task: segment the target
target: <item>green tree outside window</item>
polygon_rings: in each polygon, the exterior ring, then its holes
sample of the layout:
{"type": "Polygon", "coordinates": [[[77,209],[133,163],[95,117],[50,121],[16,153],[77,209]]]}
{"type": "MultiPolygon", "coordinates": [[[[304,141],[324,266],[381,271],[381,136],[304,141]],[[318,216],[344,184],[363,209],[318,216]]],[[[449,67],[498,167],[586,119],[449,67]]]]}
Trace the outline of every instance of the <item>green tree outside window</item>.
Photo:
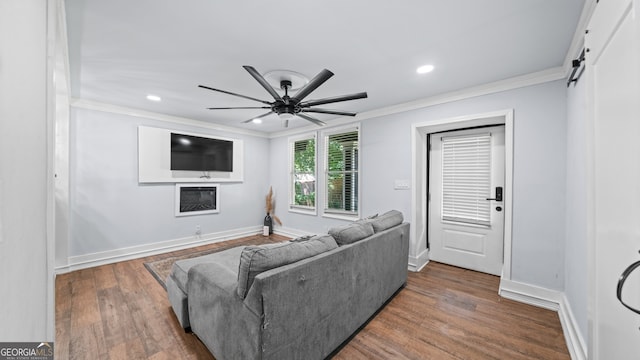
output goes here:
{"type": "Polygon", "coordinates": [[[315,207],[315,202],[316,190],[315,186],[316,180],[315,176],[316,170],[316,152],[315,139],[311,138],[293,142],[293,171],[292,175],[293,187],[293,205],[298,206],[315,207]]]}
{"type": "Polygon", "coordinates": [[[359,149],[358,140],[358,131],[350,131],[350,132],[328,135],[326,144],[327,150],[327,184],[326,210],[330,212],[349,213],[357,213],[358,209],[358,153],[359,149]]]}

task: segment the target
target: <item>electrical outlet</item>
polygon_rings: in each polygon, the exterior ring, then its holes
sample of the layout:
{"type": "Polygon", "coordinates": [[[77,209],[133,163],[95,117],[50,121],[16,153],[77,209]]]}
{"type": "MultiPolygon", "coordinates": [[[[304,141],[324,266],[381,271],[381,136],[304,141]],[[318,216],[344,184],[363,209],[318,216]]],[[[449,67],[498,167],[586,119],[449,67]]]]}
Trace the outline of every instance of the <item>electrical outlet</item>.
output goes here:
{"type": "Polygon", "coordinates": [[[201,236],[201,229],[200,225],[196,225],[195,232],[195,234],[199,236],[200,234],[201,236]]]}

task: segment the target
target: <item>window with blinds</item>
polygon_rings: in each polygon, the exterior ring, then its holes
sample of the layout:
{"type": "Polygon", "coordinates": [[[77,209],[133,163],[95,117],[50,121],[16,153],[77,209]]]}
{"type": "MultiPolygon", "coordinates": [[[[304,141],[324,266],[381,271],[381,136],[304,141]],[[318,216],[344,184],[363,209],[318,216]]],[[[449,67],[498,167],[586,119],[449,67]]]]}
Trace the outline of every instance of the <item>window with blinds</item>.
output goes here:
{"type": "Polygon", "coordinates": [[[326,155],[325,159],[326,169],[326,195],[325,212],[352,215],[357,215],[359,206],[358,170],[359,170],[358,158],[359,150],[359,133],[357,129],[339,133],[331,134],[325,136],[325,151],[326,155]]]}
{"type": "Polygon", "coordinates": [[[442,219],[452,221],[484,225],[490,225],[490,202],[485,199],[490,198],[491,186],[491,134],[451,137],[442,138],[442,219]]]}
{"type": "Polygon", "coordinates": [[[296,140],[290,142],[290,150],[292,162],[291,165],[291,186],[290,207],[294,207],[315,209],[316,185],[316,146],[315,137],[296,140]]]}

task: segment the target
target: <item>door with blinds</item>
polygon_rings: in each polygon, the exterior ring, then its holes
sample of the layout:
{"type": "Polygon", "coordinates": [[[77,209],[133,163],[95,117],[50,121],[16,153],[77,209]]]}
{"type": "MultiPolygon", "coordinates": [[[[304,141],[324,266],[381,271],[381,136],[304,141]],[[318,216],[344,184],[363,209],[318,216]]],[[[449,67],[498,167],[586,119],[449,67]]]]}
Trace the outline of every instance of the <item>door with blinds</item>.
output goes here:
{"type": "Polygon", "coordinates": [[[496,275],[501,275],[503,263],[504,225],[504,126],[495,126],[476,129],[454,131],[430,135],[429,168],[429,214],[428,225],[429,259],[435,261],[496,275]]]}

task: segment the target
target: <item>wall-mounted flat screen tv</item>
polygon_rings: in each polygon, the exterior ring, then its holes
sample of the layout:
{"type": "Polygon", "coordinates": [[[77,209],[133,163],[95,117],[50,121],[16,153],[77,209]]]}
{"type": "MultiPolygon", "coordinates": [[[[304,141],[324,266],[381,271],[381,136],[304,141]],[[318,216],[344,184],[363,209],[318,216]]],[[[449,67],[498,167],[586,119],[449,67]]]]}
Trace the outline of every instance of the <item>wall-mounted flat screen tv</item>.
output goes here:
{"type": "Polygon", "coordinates": [[[206,171],[233,172],[233,141],[201,137],[175,133],[171,133],[171,170],[206,171]]]}

